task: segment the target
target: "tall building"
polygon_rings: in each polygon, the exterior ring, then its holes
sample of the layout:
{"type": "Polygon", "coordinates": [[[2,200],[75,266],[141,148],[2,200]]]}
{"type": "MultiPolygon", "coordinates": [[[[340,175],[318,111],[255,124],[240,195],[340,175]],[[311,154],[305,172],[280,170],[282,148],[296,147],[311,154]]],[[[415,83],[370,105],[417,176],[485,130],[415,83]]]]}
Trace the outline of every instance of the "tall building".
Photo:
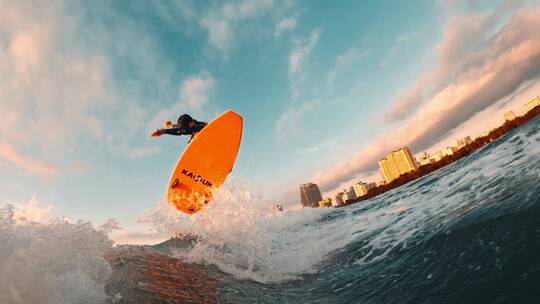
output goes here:
{"type": "Polygon", "coordinates": [[[359,182],[355,184],[354,183],[353,188],[355,193],[357,197],[360,197],[366,194],[367,194],[367,188],[363,182],[359,182]]]}
{"type": "Polygon", "coordinates": [[[383,159],[379,161],[379,165],[381,173],[387,184],[388,183],[397,178],[402,174],[413,171],[417,169],[417,163],[414,159],[409,149],[406,147],[390,153],[383,159]]]}
{"type": "Polygon", "coordinates": [[[320,191],[317,185],[312,183],[308,183],[300,185],[300,191],[301,205],[305,207],[315,207],[319,206],[319,202],[322,200],[322,196],[320,191]]]}
{"type": "Polygon", "coordinates": [[[537,106],[540,106],[540,99],[538,96],[526,102],[523,106],[525,114],[529,112],[531,110],[537,106]]]}
{"type": "Polygon", "coordinates": [[[396,178],[400,175],[398,167],[394,159],[393,158],[392,154],[389,154],[388,156],[383,159],[379,161],[379,166],[383,177],[387,183],[396,178]]]}
{"type": "Polygon", "coordinates": [[[349,189],[344,189],[343,192],[344,194],[343,199],[346,203],[347,200],[352,200],[357,198],[357,196],[353,187],[352,185],[349,189]]]}
{"type": "Polygon", "coordinates": [[[339,193],[335,195],[333,200],[332,201],[332,205],[333,207],[337,207],[342,206],[344,202],[343,199],[343,193],[339,193]]]}
{"type": "Polygon", "coordinates": [[[352,187],[357,198],[367,194],[369,190],[376,187],[376,184],[374,183],[370,183],[358,182],[352,187]]]}

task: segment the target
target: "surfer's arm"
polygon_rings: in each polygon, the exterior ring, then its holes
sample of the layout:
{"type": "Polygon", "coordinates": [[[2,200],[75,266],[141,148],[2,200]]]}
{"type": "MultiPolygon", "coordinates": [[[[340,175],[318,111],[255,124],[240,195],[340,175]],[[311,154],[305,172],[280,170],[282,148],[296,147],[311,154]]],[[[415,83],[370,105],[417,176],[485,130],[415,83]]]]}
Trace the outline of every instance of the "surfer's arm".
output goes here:
{"type": "Polygon", "coordinates": [[[164,134],[175,135],[185,135],[190,134],[183,128],[166,128],[164,129],[158,129],[151,134],[150,137],[155,137],[160,136],[164,134]]]}
{"type": "Polygon", "coordinates": [[[162,136],[160,135],[166,134],[178,136],[185,135],[192,135],[190,142],[193,137],[193,135],[197,133],[203,129],[207,124],[208,123],[202,122],[198,122],[196,125],[190,128],[172,128],[158,129],[149,136],[153,137],[162,136]]]}

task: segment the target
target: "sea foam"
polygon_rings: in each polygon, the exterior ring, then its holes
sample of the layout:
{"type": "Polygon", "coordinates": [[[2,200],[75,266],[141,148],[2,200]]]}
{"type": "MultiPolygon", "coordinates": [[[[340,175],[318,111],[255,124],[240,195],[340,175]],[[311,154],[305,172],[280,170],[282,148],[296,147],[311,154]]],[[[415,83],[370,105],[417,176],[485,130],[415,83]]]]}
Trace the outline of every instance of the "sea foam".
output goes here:
{"type": "MultiPolygon", "coordinates": [[[[26,206],[16,207],[12,204],[6,204],[0,208],[0,303],[52,303],[56,304],[71,303],[103,303],[107,300],[105,292],[105,285],[111,273],[111,268],[109,264],[103,257],[104,253],[111,248],[113,244],[104,231],[98,231],[88,222],[80,221],[72,223],[65,219],[56,219],[51,217],[49,213],[50,207],[40,208],[33,198],[26,206]]],[[[104,227],[110,229],[110,223],[104,227]]]]}

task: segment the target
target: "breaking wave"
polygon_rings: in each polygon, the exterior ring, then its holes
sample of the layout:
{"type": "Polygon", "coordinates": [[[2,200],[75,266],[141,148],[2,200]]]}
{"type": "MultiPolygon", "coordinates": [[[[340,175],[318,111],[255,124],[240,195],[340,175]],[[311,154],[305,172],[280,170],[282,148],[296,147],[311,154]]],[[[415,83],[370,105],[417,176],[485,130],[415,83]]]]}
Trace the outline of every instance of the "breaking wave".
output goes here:
{"type": "Polygon", "coordinates": [[[34,198],[24,207],[16,207],[11,204],[7,204],[0,208],[0,270],[0,303],[90,303],[104,303],[107,299],[105,292],[105,285],[111,273],[111,268],[109,264],[103,257],[106,251],[112,248],[112,241],[107,238],[106,231],[98,231],[88,222],[71,223],[65,219],[56,219],[51,217],[49,213],[50,207],[40,208],[34,198]]]}

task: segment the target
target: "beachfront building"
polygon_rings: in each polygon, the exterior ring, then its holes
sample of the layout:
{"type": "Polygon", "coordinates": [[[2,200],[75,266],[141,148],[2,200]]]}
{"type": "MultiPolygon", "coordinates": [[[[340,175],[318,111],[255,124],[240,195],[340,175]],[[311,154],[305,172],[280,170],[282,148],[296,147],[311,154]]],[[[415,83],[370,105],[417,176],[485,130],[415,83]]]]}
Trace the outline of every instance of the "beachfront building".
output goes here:
{"type": "Polygon", "coordinates": [[[427,164],[432,164],[434,162],[431,157],[429,157],[425,159],[420,161],[420,166],[429,165],[427,164]]]}
{"type": "Polygon", "coordinates": [[[443,156],[443,157],[448,156],[450,156],[454,154],[457,150],[455,147],[447,147],[443,149],[442,148],[441,152],[443,156]]]}
{"type": "Polygon", "coordinates": [[[420,166],[423,166],[432,163],[431,157],[429,153],[423,152],[419,157],[420,161],[419,162],[420,166]]]}
{"type": "Polygon", "coordinates": [[[525,115],[527,113],[534,108],[538,106],[540,106],[540,99],[538,96],[528,101],[523,105],[525,115]]]}
{"type": "Polygon", "coordinates": [[[399,176],[399,172],[391,156],[392,155],[390,155],[379,161],[379,166],[381,174],[386,183],[390,182],[390,181],[394,180],[396,175],[399,176]]]}
{"type": "Polygon", "coordinates": [[[319,202],[319,207],[332,207],[332,200],[329,198],[325,198],[319,202]]]}
{"type": "Polygon", "coordinates": [[[409,149],[406,147],[390,153],[383,159],[379,160],[379,165],[381,174],[387,183],[398,178],[402,174],[413,171],[417,169],[417,163],[411,153],[409,149]]]}
{"type": "Polygon", "coordinates": [[[461,139],[456,139],[454,146],[458,149],[460,149],[465,146],[472,143],[472,140],[470,136],[468,136],[461,139]]]}
{"type": "Polygon", "coordinates": [[[322,200],[322,196],[320,191],[317,185],[312,183],[308,183],[300,185],[299,193],[300,191],[301,205],[304,207],[317,207],[319,206],[319,202],[322,200]]]}
{"type": "Polygon", "coordinates": [[[353,187],[353,189],[357,197],[359,197],[363,196],[367,194],[369,190],[375,188],[377,185],[374,183],[357,182],[353,187]]]}
{"type": "Polygon", "coordinates": [[[332,206],[334,207],[338,207],[343,205],[344,204],[343,197],[343,193],[337,193],[332,200],[332,206]]]}
{"type": "Polygon", "coordinates": [[[349,189],[344,189],[343,192],[343,199],[346,204],[347,199],[348,200],[352,200],[357,198],[357,196],[353,187],[352,185],[349,189]]]}
{"type": "Polygon", "coordinates": [[[486,137],[488,136],[491,130],[487,130],[489,131],[485,131],[478,136],[477,138],[481,138],[486,137]]]}
{"type": "Polygon", "coordinates": [[[440,161],[443,157],[444,156],[442,152],[443,151],[439,151],[436,153],[432,154],[430,159],[431,159],[432,162],[436,162],[440,161]]]}
{"type": "Polygon", "coordinates": [[[368,193],[366,192],[368,191],[365,183],[363,182],[357,182],[353,187],[354,190],[357,197],[360,197],[368,193]]]}
{"type": "Polygon", "coordinates": [[[506,112],[503,116],[503,117],[505,121],[511,121],[515,119],[516,117],[513,111],[510,111],[506,112]]]}

